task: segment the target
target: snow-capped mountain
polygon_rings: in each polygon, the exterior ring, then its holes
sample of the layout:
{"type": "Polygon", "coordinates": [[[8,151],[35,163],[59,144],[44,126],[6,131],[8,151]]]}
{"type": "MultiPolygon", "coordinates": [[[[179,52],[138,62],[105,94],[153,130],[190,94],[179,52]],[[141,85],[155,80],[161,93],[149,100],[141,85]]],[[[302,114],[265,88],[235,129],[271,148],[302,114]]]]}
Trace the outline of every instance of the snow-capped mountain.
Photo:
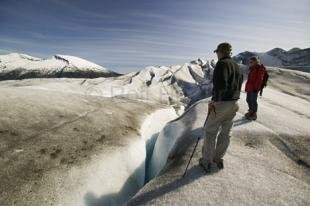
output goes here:
{"type": "Polygon", "coordinates": [[[280,48],[275,48],[267,52],[253,52],[247,51],[237,54],[239,55],[234,56],[234,59],[238,62],[247,65],[251,56],[258,56],[263,64],[270,66],[287,68],[305,71],[310,71],[310,48],[303,49],[297,48],[292,48],[291,50],[287,51],[280,48]]]}
{"type": "Polygon", "coordinates": [[[24,79],[27,78],[58,78],[62,77],[75,78],[89,78],[104,77],[117,76],[118,74],[105,68],[101,66],[78,57],[65,55],[55,55],[51,58],[47,59],[43,59],[35,57],[30,56],[26,54],[11,53],[6,55],[0,55],[0,80],[24,79]]]}

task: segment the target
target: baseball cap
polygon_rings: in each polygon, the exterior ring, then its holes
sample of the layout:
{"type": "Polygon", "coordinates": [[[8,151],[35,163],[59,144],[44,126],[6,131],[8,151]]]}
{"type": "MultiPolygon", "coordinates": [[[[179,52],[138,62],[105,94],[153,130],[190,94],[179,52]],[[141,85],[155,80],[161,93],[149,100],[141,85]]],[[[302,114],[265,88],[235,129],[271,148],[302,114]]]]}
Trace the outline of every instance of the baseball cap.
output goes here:
{"type": "Polygon", "coordinates": [[[214,54],[215,53],[219,51],[222,52],[226,54],[226,53],[230,54],[232,50],[232,47],[229,43],[225,42],[223,43],[221,43],[218,45],[216,50],[214,50],[214,54]]]}

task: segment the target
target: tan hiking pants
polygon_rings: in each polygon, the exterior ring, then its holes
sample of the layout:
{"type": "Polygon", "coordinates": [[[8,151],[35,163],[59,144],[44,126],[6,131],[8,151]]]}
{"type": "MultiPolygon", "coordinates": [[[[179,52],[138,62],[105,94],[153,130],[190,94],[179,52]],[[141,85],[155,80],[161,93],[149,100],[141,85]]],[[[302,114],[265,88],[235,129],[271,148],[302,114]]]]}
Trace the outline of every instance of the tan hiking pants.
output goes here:
{"type": "Polygon", "coordinates": [[[211,112],[204,126],[205,136],[204,143],[202,151],[203,162],[207,163],[211,162],[215,162],[222,159],[229,145],[231,129],[233,125],[233,120],[239,108],[237,101],[225,101],[221,102],[215,102],[216,113],[211,112]]]}

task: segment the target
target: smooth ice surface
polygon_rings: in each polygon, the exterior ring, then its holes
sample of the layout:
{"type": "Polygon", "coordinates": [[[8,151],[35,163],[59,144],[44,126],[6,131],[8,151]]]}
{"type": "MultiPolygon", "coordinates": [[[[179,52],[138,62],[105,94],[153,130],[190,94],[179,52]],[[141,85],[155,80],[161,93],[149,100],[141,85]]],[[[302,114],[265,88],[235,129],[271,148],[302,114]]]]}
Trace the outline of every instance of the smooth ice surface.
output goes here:
{"type": "Polygon", "coordinates": [[[310,118],[309,113],[310,103],[303,99],[286,94],[271,88],[266,88],[263,97],[259,99],[258,121],[248,121],[243,118],[243,114],[248,110],[245,99],[245,93],[242,93],[239,103],[240,109],[234,121],[233,133],[230,146],[225,157],[225,169],[217,172],[206,175],[198,164],[198,160],[201,156],[202,140],[200,143],[190,166],[186,178],[181,178],[193,148],[188,149],[187,145],[192,145],[199,134],[192,134],[195,130],[203,125],[205,119],[203,115],[198,118],[194,118],[193,111],[197,110],[199,114],[207,114],[207,105],[205,100],[200,101],[176,120],[168,123],[160,135],[154,150],[152,164],[155,171],[162,172],[145,186],[140,191],[136,196],[129,201],[129,205],[258,205],[308,205],[310,201],[309,197],[310,187],[309,169],[310,161],[309,156],[310,118]],[[185,120],[193,117],[192,121],[185,120]],[[174,155],[182,153],[186,155],[174,155]]]}

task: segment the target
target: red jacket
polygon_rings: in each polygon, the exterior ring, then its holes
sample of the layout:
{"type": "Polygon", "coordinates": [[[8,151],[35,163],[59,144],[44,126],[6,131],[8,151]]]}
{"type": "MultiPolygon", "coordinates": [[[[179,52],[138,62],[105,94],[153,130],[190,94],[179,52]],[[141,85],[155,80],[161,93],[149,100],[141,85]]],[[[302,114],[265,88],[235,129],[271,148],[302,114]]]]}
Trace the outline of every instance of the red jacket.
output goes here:
{"type": "Polygon", "coordinates": [[[262,84],[264,76],[264,74],[266,70],[265,66],[262,64],[258,65],[252,66],[248,69],[250,70],[248,75],[248,79],[246,83],[245,90],[247,92],[256,92],[260,91],[262,84]]]}

